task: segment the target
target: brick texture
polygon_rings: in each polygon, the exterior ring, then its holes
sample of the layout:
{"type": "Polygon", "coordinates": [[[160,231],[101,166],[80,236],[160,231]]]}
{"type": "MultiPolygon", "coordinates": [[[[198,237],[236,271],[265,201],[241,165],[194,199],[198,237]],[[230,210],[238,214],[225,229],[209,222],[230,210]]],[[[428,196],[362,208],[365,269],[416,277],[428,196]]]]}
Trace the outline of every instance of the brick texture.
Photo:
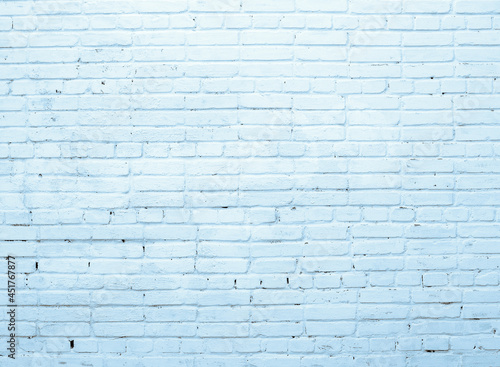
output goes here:
{"type": "MultiPolygon", "coordinates": [[[[18,353],[15,363],[1,355],[1,366],[185,367],[500,366],[500,301],[499,280],[500,256],[500,1],[494,0],[129,0],[0,1],[0,246],[2,255],[17,257],[18,353]]],[[[5,306],[6,261],[2,261],[2,299],[5,306]]],[[[4,340],[8,329],[3,321],[0,334],[4,340]]]]}

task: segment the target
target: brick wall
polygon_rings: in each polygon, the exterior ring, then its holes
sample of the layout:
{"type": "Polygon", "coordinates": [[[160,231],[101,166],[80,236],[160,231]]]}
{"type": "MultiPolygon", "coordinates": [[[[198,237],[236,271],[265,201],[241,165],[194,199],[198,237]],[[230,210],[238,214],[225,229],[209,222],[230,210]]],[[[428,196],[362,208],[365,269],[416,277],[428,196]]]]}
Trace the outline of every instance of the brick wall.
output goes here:
{"type": "MultiPolygon", "coordinates": [[[[16,362],[9,361],[2,346],[1,366],[166,366],[216,367],[411,366],[500,366],[500,302],[499,277],[500,257],[500,126],[500,2],[496,0],[300,0],[0,1],[0,253],[17,257],[18,353],[16,362]]],[[[2,321],[0,334],[5,340],[8,328],[2,321]]],[[[6,262],[2,260],[2,278],[6,284],[6,262]]]]}

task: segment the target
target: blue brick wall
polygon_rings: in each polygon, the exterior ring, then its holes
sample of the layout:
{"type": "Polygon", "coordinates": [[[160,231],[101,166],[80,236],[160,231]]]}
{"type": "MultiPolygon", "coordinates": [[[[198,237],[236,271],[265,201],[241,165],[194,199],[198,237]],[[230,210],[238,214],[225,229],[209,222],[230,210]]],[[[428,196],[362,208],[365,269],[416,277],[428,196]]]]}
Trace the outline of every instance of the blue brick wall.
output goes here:
{"type": "MultiPolygon", "coordinates": [[[[17,257],[17,360],[0,357],[1,366],[166,366],[171,367],[500,366],[500,292],[499,287],[500,237],[500,2],[496,0],[143,0],[53,1],[5,0],[0,5],[0,253],[17,257]]],[[[6,262],[2,260],[0,277],[7,283],[6,262]]],[[[7,339],[6,315],[0,333],[7,339]]],[[[6,307],[6,287],[0,302],[6,307]]]]}

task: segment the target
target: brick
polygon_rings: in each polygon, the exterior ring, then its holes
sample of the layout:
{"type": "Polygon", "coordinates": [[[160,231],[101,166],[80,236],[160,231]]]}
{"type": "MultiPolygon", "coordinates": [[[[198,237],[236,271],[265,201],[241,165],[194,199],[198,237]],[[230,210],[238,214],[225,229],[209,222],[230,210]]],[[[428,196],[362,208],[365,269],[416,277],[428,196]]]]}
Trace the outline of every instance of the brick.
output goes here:
{"type": "Polygon", "coordinates": [[[365,365],[418,366],[497,366],[499,306],[498,187],[500,136],[499,122],[500,8],[496,0],[349,0],[163,0],[111,0],[82,2],[68,0],[35,2],[0,1],[0,80],[0,243],[5,253],[16,257],[18,365],[51,364],[54,356],[63,365],[123,366],[343,366],[365,365]]]}

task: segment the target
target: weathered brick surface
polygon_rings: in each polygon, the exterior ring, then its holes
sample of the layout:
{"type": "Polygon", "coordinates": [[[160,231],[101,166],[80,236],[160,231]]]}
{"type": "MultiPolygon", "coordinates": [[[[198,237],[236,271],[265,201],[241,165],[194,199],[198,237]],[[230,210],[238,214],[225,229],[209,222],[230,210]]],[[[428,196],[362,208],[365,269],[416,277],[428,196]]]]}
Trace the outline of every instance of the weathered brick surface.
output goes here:
{"type": "MultiPolygon", "coordinates": [[[[499,366],[500,280],[500,160],[500,4],[499,0],[213,0],[55,1],[3,0],[0,7],[0,254],[17,256],[19,353],[14,363],[1,356],[0,366],[190,366],[194,367],[433,366],[499,366]]],[[[4,340],[7,330],[3,322],[0,333],[4,340]]]]}

